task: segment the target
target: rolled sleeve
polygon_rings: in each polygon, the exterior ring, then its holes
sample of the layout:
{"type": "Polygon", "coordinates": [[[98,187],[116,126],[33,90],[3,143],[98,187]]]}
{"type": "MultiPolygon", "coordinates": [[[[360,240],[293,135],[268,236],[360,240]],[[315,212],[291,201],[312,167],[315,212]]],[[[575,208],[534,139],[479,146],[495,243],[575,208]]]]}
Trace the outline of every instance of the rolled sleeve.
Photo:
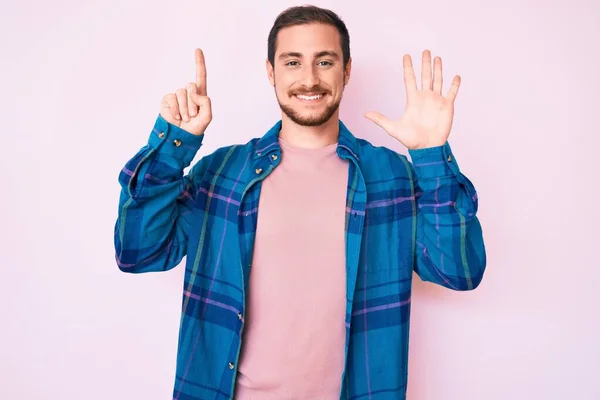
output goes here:
{"type": "Polygon", "coordinates": [[[168,122],[159,114],[156,120],[149,139],[149,145],[158,153],[162,155],[167,155],[177,159],[182,160],[184,165],[189,165],[202,145],[204,134],[200,135],[195,135],[168,122]]]}
{"type": "Polygon", "coordinates": [[[452,152],[450,145],[447,141],[444,145],[428,148],[413,150],[409,150],[409,154],[413,163],[417,177],[421,179],[448,177],[459,175],[460,170],[452,152]]]}

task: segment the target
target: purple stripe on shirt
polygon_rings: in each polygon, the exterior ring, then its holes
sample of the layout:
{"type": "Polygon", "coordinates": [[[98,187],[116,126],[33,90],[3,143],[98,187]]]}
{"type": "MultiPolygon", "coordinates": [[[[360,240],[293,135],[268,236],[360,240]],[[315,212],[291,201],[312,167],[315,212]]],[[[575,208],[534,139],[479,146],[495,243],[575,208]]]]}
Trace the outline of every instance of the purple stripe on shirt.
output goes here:
{"type": "Polygon", "coordinates": [[[247,216],[254,213],[258,212],[258,207],[254,207],[254,208],[248,211],[243,211],[239,210],[238,213],[238,215],[242,215],[247,216]]]}
{"type": "MultiPolygon", "coordinates": [[[[233,194],[233,190],[229,197],[217,194],[211,191],[210,192],[205,188],[199,188],[198,191],[207,194],[209,197],[224,201],[230,204],[232,204],[238,206],[241,204],[239,202],[232,199],[233,194]]],[[[237,180],[236,182],[235,184],[237,184],[237,180]]]]}
{"type": "Polygon", "coordinates": [[[163,184],[169,183],[169,181],[158,178],[151,175],[150,174],[146,174],[145,177],[147,179],[158,183],[163,184]]]}
{"type": "Polygon", "coordinates": [[[351,207],[346,207],[346,212],[349,213],[361,215],[365,215],[365,211],[358,210],[354,209],[349,208],[351,207]]]}
{"type": "Polygon", "coordinates": [[[417,245],[421,246],[423,249],[423,254],[431,263],[435,271],[446,284],[450,287],[454,289],[458,289],[453,285],[452,285],[446,277],[436,268],[435,263],[431,259],[428,252],[427,253],[427,249],[423,243],[417,242],[417,245]]]}
{"type": "Polygon", "coordinates": [[[410,200],[414,200],[414,197],[410,196],[411,197],[398,197],[391,199],[383,199],[370,202],[367,203],[366,207],[369,208],[374,208],[386,206],[399,203],[410,200]]]}
{"type": "MultiPolygon", "coordinates": [[[[200,296],[192,293],[186,290],[184,293],[185,296],[201,301],[205,303],[213,305],[233,312],[237,314],[241,311],[234,307],[221,302],[216,301],[206,298],[200,296]]],[[[243,319],[242,317],[242,321],[243,323],[243,319]]]]}
{"type": "Polygon", "coordinates": [[[265,151],[271,147],[272,147],[278,144],[278,142],[274,142],[269,145],[261,149],[257,150],[257,153],[261,153],[265,151]]]}
{"type": "Polygon", "coordinates": [[[190,193],[186,190],[184,190],[181,195],[181,196],[186,197],[190,200],[194,200],[193,199],[190,193]]]}
{"type": "Polygon", "coordinates": [[[424,204],[419,204],[419,208],[426,207],[432,207],[437,208],[445,206],[454,206],[456,203],[453,201],[450,201],[442,203],[424,204]]]}
{"type": "Polygon", "coordinates": [[[422,167],[426,166],[437,165],[445,163],[444,161],[437,161],[435,162],[423,163],[415,164],[415,167],[422,167]]]}
{"type": "Polygon", "coordinates": [[[131,176],[133,176],[134,172],[130,170],[125,167],[122,169],[122,173],[123,172],[128,175],[131,176]]]}
{"type": "Polygon", "coordinates": [[[364,308],[361,310],[354,311],[352,315],[355,316],[363,314],[367,314],[373,312],[380,311],[393,308],[397,308],[403,306],[407,304],[411,301],[409,298],[408,300],[377,306],[368,308],[364,308]]]}

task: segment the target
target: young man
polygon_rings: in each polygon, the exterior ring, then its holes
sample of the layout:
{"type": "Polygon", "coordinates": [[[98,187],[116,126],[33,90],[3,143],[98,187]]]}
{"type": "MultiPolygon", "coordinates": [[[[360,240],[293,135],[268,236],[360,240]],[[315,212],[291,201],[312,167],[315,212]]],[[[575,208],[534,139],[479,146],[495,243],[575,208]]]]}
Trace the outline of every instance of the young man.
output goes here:
{"type": "Polygon", "coordinates": [[[264,136],[205,155],[185,177],[183,171],[196,155],[212,117],[202,50],[196,49],[196,82],[165,96],[148,143],[126,165],[118,178],[122,187],[115,233],[116,258],[120,270],[132,273],[170,270],[187,255],[175,385],[173,399],[404,399],[406,394],[411,278],[414,270],[421,278],[455,290],[476,289],[484,274],[486,257],[481,227],[476,215],[478,198],[473,185],[460,171],[447,141],[453,120],[453,107],[460,81],[456,76],[447,95],[442,95],[441,59],[435,58],[432,71],[430,52],[424,51],[421,87],[419,91],[409,55],[403,57],[408,106],[403,117],[395,122],[374,111],[365,115],[408,148],[412,162],[402,155],[356,138],[340,120],[338,107],[351,72],[349,37],[344,23],[330,10],[310,6],[289,8],[277,18],[268,39],[267,72],[283,114],[264,136]]]}

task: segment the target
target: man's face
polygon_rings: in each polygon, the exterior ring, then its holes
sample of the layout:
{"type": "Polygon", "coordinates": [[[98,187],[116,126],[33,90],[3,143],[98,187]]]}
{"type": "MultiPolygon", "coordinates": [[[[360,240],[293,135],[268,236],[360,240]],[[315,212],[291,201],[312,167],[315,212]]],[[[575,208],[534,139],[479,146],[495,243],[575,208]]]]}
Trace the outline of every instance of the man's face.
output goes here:
{"type": "Polygon", "coordinates": [[[273,66],[267,59],[267,70],[270,82],[274,86],[277,99],[282,110],[292,121],[301,126],[319,126],[328,121],[337,111],[342,98],[344,87],[348,81],[350,74],[351,59],[344,69],[340,35],[335,27],[324,24],[312,23],[284,28],[279,32],[273,66]]]}

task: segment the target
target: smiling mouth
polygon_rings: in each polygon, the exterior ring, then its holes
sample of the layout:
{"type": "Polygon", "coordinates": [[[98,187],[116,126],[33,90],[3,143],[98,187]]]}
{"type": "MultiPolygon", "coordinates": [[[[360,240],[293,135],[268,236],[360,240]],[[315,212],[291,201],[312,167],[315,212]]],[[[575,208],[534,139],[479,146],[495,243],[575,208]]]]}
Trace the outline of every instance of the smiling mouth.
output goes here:
{"type": "Polygon", "coordinates": [[[295,96],[302,101],[311,102],[319,100],[324,97],[325,94],[324,93],[320,93],[320,94],[309,95],[303,94],[296,94],[295,96]]]}

